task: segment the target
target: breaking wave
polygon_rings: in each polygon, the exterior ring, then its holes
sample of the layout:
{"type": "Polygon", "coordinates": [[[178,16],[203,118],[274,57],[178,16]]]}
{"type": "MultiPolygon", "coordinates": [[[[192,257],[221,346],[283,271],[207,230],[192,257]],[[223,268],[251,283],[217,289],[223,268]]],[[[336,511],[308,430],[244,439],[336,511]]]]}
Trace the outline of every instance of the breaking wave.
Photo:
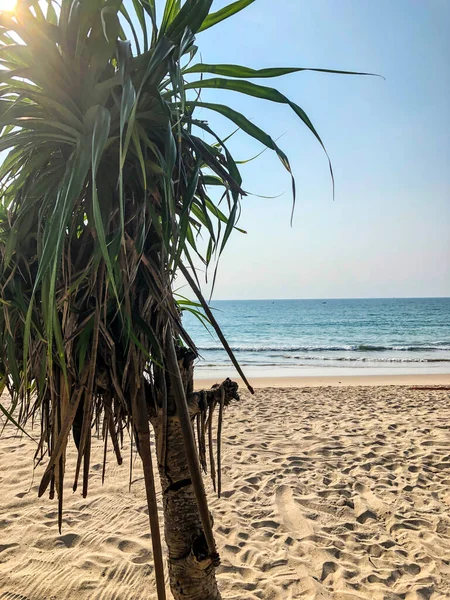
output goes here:
{"type": "MultiPolygon", "coordinates": [[[[450,358],[411,358],[389,357],[355,357],[347,356],[343,357],[317,356],[291,356],[283,357],[285,360],[282,362],[256,361],[249,361],[244,359],[240,361],[241,366],[275,367],[279,367],[283,365],[290,366],[305,366],[314,361],[316,366],[323,361],[335,363],[335,362],[344,363],[348,362],[353,363],[365,363],[369,366],[374,363],[379,364],[415,364],[419,363],[423,364],[435,363],[450,363],[450,358]]],[[[214,367],[223,366],[224,362],[209,362],[199,365],[203,367],[214,367]]]]}
{"type": "MultiPolygon", "coordinates": [[[[329,346],[247,346],[231,346],[233,352],[259,353],[266,352],[381,352],[390,351],[401,352],[446,351],[450,351],[450,342],[438,342],[434,344],[422,345],[397,345],[389,346],[361,344],[355,345],[329,346]]],[[[200,352],[203,351],[214,352],[223,351],[222,345],[215,345],[213,346],[205,346],[197,348],[200,352]]]]}
{"type": "Polygon", "coordinates": [[[292,358],[300,361],[305,360],[328,361],[350,362],[391,363],[437,363],[450,362],[450,358],[411,358],[389,357],[354,357],[348,356],[344,357],[314,356],[295,356],[287,358],[292,358]]]}

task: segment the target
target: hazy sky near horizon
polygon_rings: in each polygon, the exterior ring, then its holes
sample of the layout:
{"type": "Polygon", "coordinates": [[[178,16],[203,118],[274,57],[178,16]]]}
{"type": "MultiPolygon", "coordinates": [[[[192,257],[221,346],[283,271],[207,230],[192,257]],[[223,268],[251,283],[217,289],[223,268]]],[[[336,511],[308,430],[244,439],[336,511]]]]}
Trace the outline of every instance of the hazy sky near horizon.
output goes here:
{"type": "MultiPolygon", "coordinates": [[[[382,74],[386,78],[341,76],[306,72],[258,82],[276,87],[306,111],[324,141],[333,164],[337,191],[334,202],[326,157],[317,142],[289,108],[225,91],[205,90],[202,98],[229,104],[269,132],[289,156],[297,183],[297,201],[293,223],[290,227],[291,198],[289,176],[273,153],[267,152],[243,168],[244,189],[255,194],[280,197],[269,200],[250,195],[243,199],[240,226],[248,231],[247,236],[236,232],[222,256],[214,295],[215,299],[450,296],[450,10],[449,0],[378,0],[374,2],[367,0],[259,0],[223,24],[197,36],[204,63],[235,63],[257,68],[273,66],[294,66],[366,71],[382,74]]],[[[250,158],[262,148],[255,142],[238,133],[231,142],[238,159],[250,158]]],[[[201,116],[226,133],[234,128],[205,110],[201,116]]],[[[217,9],[230,2],[218,0],[213,5],[217,9]]]]}

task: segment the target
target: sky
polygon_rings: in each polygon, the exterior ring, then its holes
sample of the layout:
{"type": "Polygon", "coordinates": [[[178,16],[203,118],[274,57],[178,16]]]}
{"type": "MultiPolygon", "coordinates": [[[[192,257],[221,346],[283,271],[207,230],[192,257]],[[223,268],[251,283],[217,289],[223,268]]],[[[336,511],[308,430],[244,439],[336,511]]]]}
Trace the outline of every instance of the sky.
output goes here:
{"type": "MultiPolygon", "coordinates": [[[[225,103],[240,111],[273,136],[289,157],[297,183],[297,200],[292,228],[289,222],[292,205],[290,177],[271,151],[243,167],[244,190],[262,196],[279,196],[267,199],[250,195],[243,199],[240,225],[248,234],[234,233],[221,259],[213,298],[219,299],[395,297],[450,296],[450,36],[450,2],[446,0],[338,0],[257,0],[244,11],[196,37],[204,63],[233,63],[258,68],[273,66],[315,67],[379,73],[385,78],[345,76],[304,72],[259,82],[276,87],[305,110],[321,136],[332,161],[336,184],[334,201],[326,156],[317,141],[289,108],[226,91],[204,90],[202,99],[225,103]]],[[[250,158],[262,148],[240,133],[232,138],[232,149],[239,160],[250,158]]],[[[227,134],[234,128],[205,110],[200,116],[227,134]]],[[[213,6],[217,10],[229,2],[217,0],[213,6]]]]}
{"type": "MultiPolygon", "coordinates": [[[[218,299],[412,297],[450,296],[450,35],[450,0],[258,0],[230,19],[196,36],[203,63],[238,63],[255,68],[278,66],[327,68],[376,73],[385,77],[348,76],[306,72],[255,82],[276,87],[305,110],[321,136],[332,162],[335,178],[335,200],[327,160],[322,147],[288,106],[263,101],[224,90],[203,90],[202,99],[231,105],[269,133],[289,156],[297,186],[297,199],[292,227],[290,221],[292,202],[290,178],[274,153],[269,151],[242,167],[243,187],[250,194],[243,199],[240,225],[248,234],[234,233],[221,257],[213,298],[218,299]]],[[[244,160],[256,155],[263,147],[240,132],[227,143],[237,159],[244,160]]],[[[232,132],[235,126],[208,110],[197,112],[224,136],[232,132]]],[[[221,8],[232,0],[214,0],[213,11],[221,8]]],[[[182,277],[174,287],[189,295],[182,277]]],[[[161,14],[162,0],[156,0],[161,14]]]]}

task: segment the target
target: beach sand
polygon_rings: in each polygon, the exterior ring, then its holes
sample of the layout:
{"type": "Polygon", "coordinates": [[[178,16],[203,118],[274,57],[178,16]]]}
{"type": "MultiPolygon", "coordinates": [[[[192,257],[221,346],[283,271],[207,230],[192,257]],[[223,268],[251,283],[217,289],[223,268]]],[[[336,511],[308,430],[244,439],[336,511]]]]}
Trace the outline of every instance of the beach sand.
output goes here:
{"type": "MultiPolygon", "coordinates": [[[[335,387],[374,386],[388,386],[392,385],[403,386],[443,386],[450,387],[450,374],[440,374],[433,373],[415,374],[407,373],[409,374],[377,375],[347,375],[343,374],[337,375],[291,376],[265,376],[249,377],[249,381],[254,389],[264,388],[309,387],[327,387],[331,386],[335,387]]],[[[224,378],[219,377],[198,378],[196,382],[196,389],[207,389],[224,378]]],[[[243,381],[238,377],[232,379],[238,383],[241,390],[245,387],[243,381]]]]}
{"type": "MultiPolygon", "coordinates": [[[[207,485],[222,564],[217,573],[224,600],[365,599],[443,600],[450,597],[450,392],[444,389],[413,389],[409,386],[352,385],[262,388],[253,396],[243,390],[240,401],[227,409],[224,427],[223,452],[223,498],[214,498],[209,481],[207,485]]],[[[151,547],[141,468],[136,459],[131,492],[128,488],[129,465],[116,466],[109,455],[105,485],[101,486],[102,443],[96,441],[88,499],[71,491],[75,454],[72,448],[68,461],[65,506],[62,535],[57,530],[56,501],[36,498],[41,467],[32,475],[33,442],[16,436],[8,426],[0,438],[0,600],[155,600],[151,547]]],[[[421,384],[450,383],[428,379],[421,384]]]]}

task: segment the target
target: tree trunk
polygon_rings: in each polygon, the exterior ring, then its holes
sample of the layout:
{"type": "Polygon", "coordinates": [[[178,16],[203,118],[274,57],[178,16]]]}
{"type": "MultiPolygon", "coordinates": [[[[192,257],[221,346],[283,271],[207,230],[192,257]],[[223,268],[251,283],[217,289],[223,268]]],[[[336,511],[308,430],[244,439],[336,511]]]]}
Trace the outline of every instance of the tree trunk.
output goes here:
{"type": "MultiPolygon", "coordinates": [[[[160,407],[156,418],[151,419],[154,428],[159,470],[163,497],[165,539],[168,547],[168,563],[170,587],[175,600],[221,600],[215,576],[215,570],[219,563],[218,556],[211,556],[205,537],[187,460],[181,424],[177,414],[173,387],[166,372],[164,386],[164,390],[167,400],[167,415],[160,407]]],[[[179,357],[180,372],[187,398],[193,397],[193,356],[179,357]]],[[[197,408],[198,402],[193,401],[197,408]]]]}
{"type": "MultiPolygon", "coordinates": [[[[181,428],[177,415],[168,417],[167,426],[167,443],[165,467],[162,463],[162,457],[158,455],[159,471],[162,485],[165,533],[165,538],[168,548],[168,560],[170,587],[175,600],[221,600],[215,577],[216,565],[209,555],[188,467],[181,428]]],[[[162,427],[155,426],[156,447],[161,448],[162,427]]]]}

